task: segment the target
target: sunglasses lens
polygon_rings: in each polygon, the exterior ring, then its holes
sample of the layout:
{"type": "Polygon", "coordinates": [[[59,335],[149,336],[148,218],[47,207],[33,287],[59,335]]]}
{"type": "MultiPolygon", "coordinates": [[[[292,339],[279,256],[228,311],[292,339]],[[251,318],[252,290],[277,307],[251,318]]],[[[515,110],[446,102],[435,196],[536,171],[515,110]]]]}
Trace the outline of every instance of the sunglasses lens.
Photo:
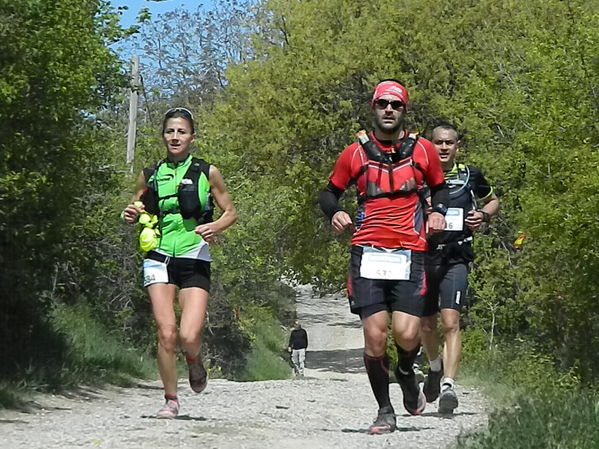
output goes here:
{"type": "Polygon", "coordinates": [[[388,105],[391,105],[392,109],[397,110],[398,110],[403,107],[403,103],[402,102],[397,100],[393,101],[391,101],[383,99],[380,99],[376,101],[376,103],[377,107],[381,109],[386,109],[388,105]]]}

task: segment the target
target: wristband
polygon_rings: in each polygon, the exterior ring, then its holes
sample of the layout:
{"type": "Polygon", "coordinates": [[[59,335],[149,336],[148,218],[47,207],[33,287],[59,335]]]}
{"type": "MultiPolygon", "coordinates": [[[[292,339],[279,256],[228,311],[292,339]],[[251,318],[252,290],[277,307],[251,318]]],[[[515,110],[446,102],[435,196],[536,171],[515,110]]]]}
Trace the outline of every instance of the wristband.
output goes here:
{"type": "Polygon", "coordinates": [[[491,218],[490,214],[483,210],[479,210],[479,211],[483,216],[483,222],[485,222],[489,223],[491,218]]]}
{"type": "Polygon", "coordinates": [[[432,211],[435,212],[437,212],[443,215],[444,217],[447,213],[448,209],[443,203],[439,203],[432,207],[432,211]]]}

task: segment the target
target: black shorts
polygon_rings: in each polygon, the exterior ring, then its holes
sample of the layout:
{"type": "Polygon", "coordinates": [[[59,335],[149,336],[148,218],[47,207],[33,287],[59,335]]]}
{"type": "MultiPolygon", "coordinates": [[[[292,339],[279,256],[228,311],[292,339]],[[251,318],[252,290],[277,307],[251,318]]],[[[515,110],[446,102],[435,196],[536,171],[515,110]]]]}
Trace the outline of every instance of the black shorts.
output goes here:
{"type": "Polygon", "coordinates": [[[359,315],[364,318],[381,311],[398,311],[421,317],[424,311],[424,295],[426,286],[424,266],[424,252],[416,251],[411,252],[410,280],[382,280],[362,278],[360,274],[360,268],[363,250],[362,246],[352,246],[349,273],[347,285],[351,312],[359,315]]]}
{"type": "Polygon", "coordinates": [[[425,312],[423,316],[427,317],[436,314],[441,309],[453,309],[461,312],[463,306],[467,303],[468,277],[468,265],[464,263],[454,264],[427,265],[426,269],[427,287],[425,312]]]}
{"type": "Polygon", "coordinates": [[[146,256],[144,263],[144,287],[157,283],[162,283],[175,284],[181,289],[195,287],[201,288],[209,292],[211,275],[210,262],[202,260],[187,258],[171,258],[150,250],[146,256]]]}

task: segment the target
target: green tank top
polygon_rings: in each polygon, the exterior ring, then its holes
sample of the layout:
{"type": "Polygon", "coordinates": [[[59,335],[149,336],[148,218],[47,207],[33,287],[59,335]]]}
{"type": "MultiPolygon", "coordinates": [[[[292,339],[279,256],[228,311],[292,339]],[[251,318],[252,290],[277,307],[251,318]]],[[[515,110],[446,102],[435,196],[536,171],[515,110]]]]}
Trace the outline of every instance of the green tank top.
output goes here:
{"type": "MultiPolygon", "coordinates": [[[[197,222],[195,218],[184,219],[179,211],[179,205],[177,194],[180,185],[192,162],[193,156],[189,155],[184,161],[178,163],[167,161],[160,164],[148,181],[153,183],[156,178],[159,198],[158,204],[161,214],[159,222],[160,240],[157,249],[173,257],[178,257],[196,249],[203,241],[202,237],[194,232],[197,222]]],[[[207,205],[210,188],[209,181],[202,172],[198,180],[198,201],[203,208],[207,205]]]]}

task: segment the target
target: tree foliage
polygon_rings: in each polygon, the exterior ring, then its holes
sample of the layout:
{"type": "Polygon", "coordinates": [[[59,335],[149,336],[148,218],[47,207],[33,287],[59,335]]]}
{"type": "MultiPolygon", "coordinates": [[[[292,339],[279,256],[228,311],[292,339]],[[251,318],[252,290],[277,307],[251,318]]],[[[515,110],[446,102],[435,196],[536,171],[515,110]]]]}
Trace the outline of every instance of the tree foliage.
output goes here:
{"type": "Polygon", "coordinates": [[[515,331],[556,356],[564,368],[576,365],[590,379],[597,371],[596,339],[589,345],[589,335],[597,335],[597,228],[592,220],[597,216],[598,80],[598,3],[577,1],[442,1],[432,5],[419,0],[393,2],[337,0],[326,2],[272,0],[263,3],[262,23],[254,37],[254,59],[229,67],[227,86],[213,112],[205,118],[206,137],[200,149],[224,167],[241,211],[242,222],[230,239],[229,251],[235,256],[250,243],[254,267],[264,263],[300,281],[340,286],[346,270],[346,239],[335,240],[314,204],[340,149],[353,140],[353,132],[368,124],[367,98],[377,79],[392,77],[403,80],[411,94],[411,126],[425,132],[438,117],[448,117],[467,131],[466,160],[483,168],[501,196],[503,212],[495,227],[478,240],[479,258],[473,278],[475,293],[474,321],[491,334],[513,336],[515,331]],[[519,228],[529,236],[521,253],[511,245],[519,228]]]}
{"type": "Polygon", "coordinates": [[[157,101],[185,104],[202,105],[210,100],[227,82],[224,73],[229,63],[245,61],[250,50],[246,13],[251,2],[247,0],[221,0],[209,9],[200,6],[194,11],[179,9],[164,13],[153,20],[149,12],[141,18],[141,24],[138,34],[134,34],[121,44],[143,55],[141,62],[141,71],[144,77],[145,94],[154,106],[157,101]]]}
{"type": "MultiPolygon", "coordinates": [[[[119,34],[111,25],[115,18],[103,1],[26,0],[21,2],[0,1],[0,57],[3,76],[0,82],[0,211],[0,277],[2,309],[0,316],[0,336],[2,347],[3,370],[17,377],[36,357],[60,359],[60,354],[45,354],[39,343],[50,340],[47,313],[54,297],[73,300],[101,270],[95,270],[97,254],[91,249],[93,241],[101,238],[91,217],[101,217],[107,205],[104,195],[116,186],[110,143],[94,123],[94,113],[110,104],[112,96],[125,84],[118,59],[106,46],[119,34]]],[[[59,352],[59,345],[53,347],[59,352]]]]}

